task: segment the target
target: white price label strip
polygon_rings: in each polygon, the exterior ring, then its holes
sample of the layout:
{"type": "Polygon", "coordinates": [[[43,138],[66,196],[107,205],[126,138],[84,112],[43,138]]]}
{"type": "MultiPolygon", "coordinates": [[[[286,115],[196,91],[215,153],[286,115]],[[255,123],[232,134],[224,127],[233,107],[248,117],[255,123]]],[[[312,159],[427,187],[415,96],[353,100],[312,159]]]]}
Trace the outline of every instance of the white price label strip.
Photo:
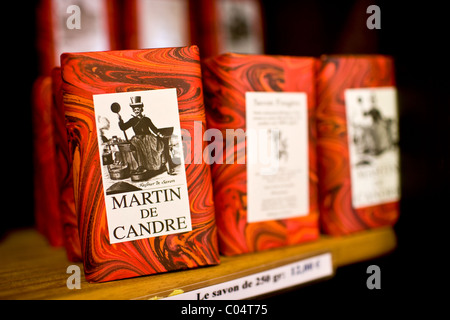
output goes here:
{"type": "Polygon", "coordinates": [[[327,253],[305,259],[279,267],[275,268],[211,286],[206,287],[181,294],[172,296],[164,299],[179,300],[238,300],[245,299],[265,294],[287,288],[325,277],[332,275],[333,271],[331,253],[327,253]]]}

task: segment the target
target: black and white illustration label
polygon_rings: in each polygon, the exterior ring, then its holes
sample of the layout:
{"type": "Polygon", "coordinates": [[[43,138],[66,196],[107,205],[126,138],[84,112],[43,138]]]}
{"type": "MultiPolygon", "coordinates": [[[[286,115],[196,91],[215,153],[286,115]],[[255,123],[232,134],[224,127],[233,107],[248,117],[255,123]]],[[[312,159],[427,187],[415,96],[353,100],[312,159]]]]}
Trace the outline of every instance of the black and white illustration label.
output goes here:
{"type": "Polygon", "coordinates": [[[303,93],[275,92],[247,92],[246,97],[247,171],[247,222],[253,222],[291,218],[307,215],[309,211],[309,167],[307,95],[303,93]]]}
{"type": "Polygon", "coordinates": [[[352,204],[354,208],[361,208],[396,201],[400,199],[399,148],[397,97],[396,89],[391,87],[378,88],[348,89],[345,94],[349,144],[349,151],[351,170],[352,196],[352,204]]]}
{"type": "Polygon", "coordinates": [[[264,48],[262,26],[261,15],[262,17],[259,1],[255,0],[240,1],[228,0],[217,1],[217,10],[219,23],[219,27],[222,43],[219,51],[224,52],[235,52],[253,54],[263,54],[264,48]]]}
{"type": "Polygon", "coordinates": [[[176,89],[157,90],[93,95],[97,127],[107,219],[110,239],[110,244],[165,235],[192,231],[188,192],[182,147],[180,124],[176,89]]]}

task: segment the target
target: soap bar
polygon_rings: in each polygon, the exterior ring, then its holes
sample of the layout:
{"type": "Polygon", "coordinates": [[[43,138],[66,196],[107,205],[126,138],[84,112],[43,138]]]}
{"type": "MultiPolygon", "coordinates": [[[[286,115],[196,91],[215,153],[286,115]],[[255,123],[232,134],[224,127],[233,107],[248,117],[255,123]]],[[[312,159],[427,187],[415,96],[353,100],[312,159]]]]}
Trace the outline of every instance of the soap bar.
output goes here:
{"type": "Polygon", "coordinates": [[[394,63],[391,57],[380,55],[323,56],[318,72],[317,87],[318,102],[317,117],[318,138],[317,142],[319,170],[320,216],[322,230],[329,235],[343,235],[377,227],[394,225],[399,216],[400,184],[398,134],[398,116],[394,72],[394,63]]]}
{"type": "Polygon", "coordinates": [[[316,151],[316,134],[314,118],[315,105],[315,70],[317,59],[308,57],[297,57],[233,54],[229,53],[204,60],[203,74],[208,128],[219,130],[223,137],[223,149],[218,148],[213,156],[212,171],[220,251],[225,255],[234,255],[258,251],[315,240],[319,237],[318,215],[316,151]],[[230,132],[237,136],[230,139],[230,132]]]}
{"type": "Polygon", "coordinates": [[[64,101],[68,123],[73,136],[77,141],[77,149],[74,154],[74,189],[82,254],[86,279],[91,282],[101,282],[177,270],[217,264],[219,260],[212,185],[210,169],[206,163],[184,162],[184,154],[190,152],[181,142],[181,136],[192,136],[196,127],[202,132],[206,127],[198,47],[188,47],[155,49],[77,53],[62,54],[61,59],[64,101]],[[180,205],[180,210],[173,209],[175,205],[180,205]]]}
{"type": "MultiPolygon", "coordinates": [[[[70,261],[77,262],[82,260],[78,229],[77,215],[76,214],[73,183],[73,153],[75,149],[73,144],[69,144],[68,133],[68,129],[66,125],[65,112],[63,100],[61,68],[57,67],[52,70],[51,79],[52,79],[53,111],[53,132],[56,154],[56,169],[58,188],[57,198],[59,202],[61,220],[64,246],[66,250],[67,256],[70,261]]],[[[76,140],[71,139],[72,142],[76,140]]]]}
{"type": "Polygon", "coordinates": [[[50,245],[58,247],[63,245],[63,237],[59,196],[58,169],[58,160],[56,152],[54,120],[54,113],[55,109],[53,101],[52,86],[52,78],[49,76],[41,76],[35,80],[32,93],[33,101],[32,124],[33,122],[33,155],[34,177],[34,210],[35,222],[37,230],[46,237],[50,245]]]}

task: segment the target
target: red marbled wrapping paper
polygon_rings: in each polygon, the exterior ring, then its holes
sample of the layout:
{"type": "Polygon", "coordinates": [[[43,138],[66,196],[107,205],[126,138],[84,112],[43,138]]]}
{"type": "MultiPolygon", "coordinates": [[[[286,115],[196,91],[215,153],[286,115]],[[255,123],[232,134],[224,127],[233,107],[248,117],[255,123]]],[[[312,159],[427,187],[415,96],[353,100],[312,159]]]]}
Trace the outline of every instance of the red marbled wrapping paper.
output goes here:
{"type": "Polygon", "coordinates": [[[202,122],[202,131],[206,126],[198,47],[191,47],[65,54],[61,57],[64,98],[64,103],[72,134],[72,138],[77,140],[78,148],[74,155],[74,174],[75,198],[77,207],[80,237],[86,279],[91,282],[99,282],[164,272],[173,270],[191,268],[219,263],[216,226],[210,168],[205,164],[185,164],[193,230],[189,232],[114,244],[110,244],[107,223],[94,111],[92,95],[97,94],[171,88],[177,89],[181,129],[188,130],[193,137],[194,121],[202,122]]]}
{"type": "Polygon", "coordinates": [[[79,238],[77,217],[75,207],[73,181],[72,158],[73,148],[69,147],[69,143],[66,125],[65,114],[63,100],[61,68],[53,68],[52,73],[53,110],[53,115],[54,139],[57,163],[57,174],[59,190],[59,196],[61,219],[63,230],[64,245],[66,250],[67,256],[70,261],[81,261],[81,251],[79,238]]]}
{"type": "MultiPolygon", "coordinates": [[[[220,252],[226,255],[233,255],[257,251],[314,240],[319,238],[318,215],[316,149],[316,133],[314,117],[315,107],[315,69],[316,59],[312,58],[254,55],[224,54],[204,61],[203,74],[208,127],[221,129],[225,138],[225,129],[246,129],[245,93],[249,91],[276,92],[305,92],[307,96],[309,125],[308,129],[309,143],[309,177],[310,203],[309,214],[303,217],[250,223],[247,222],[247,168],[245,164],[218,164],[212,164],[212,171],[220,252]]],[[[238,155],[238,150],[245,147],[244,143],[234,147],[234,157],[238,155]]]]}
{"type": "Polygon", "coordinates": [[[393,60],[389,57],[380,55],[365,56],[324,56],[318,71],[317,85],[318,103],[317,113],[319,176],[320,212],[321,227],[325,233],[333,235],[344,235],[376,227],[394,225],[399,216],[399,201],[356,209],[352,207],[351,182],[347,124],[344,93],[346,89],[351,88],[386,87],[395,85],[393,60]]]}
{"type": "Polygon", "coordinates": [[[44,76],[36,79],[33,88],[33,108],[32,112],[33,126],[33,154],[34,176],[34,211],[36,227],[40,233],[44,235],[52,246],[63,246],[63,240],[61,216],[58,196],[59,192],[58,175],[58,160],[55,145],[54,110],[54,106],[52,96],[52,78],[44,76]]]}

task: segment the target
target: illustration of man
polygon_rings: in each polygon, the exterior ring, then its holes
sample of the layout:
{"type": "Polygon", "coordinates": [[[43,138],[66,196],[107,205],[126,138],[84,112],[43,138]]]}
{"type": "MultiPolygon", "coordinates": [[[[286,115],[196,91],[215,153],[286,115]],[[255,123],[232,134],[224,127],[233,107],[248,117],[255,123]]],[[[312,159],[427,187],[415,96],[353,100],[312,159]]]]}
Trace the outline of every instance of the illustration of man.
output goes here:
{"type": "Polygon", "coordinates": [[[173,134],[166,131],[173,131],[173,128],[158,129],[153,123],[150,118],[146,117],[143,113],[144,105],[141,100],[141,96],[137,96],[131,99],[130,107],[132,108],[134,115],[125,123],[119,114],[119,128],[124,131],[132,127],[135,134],[131,139],[130,142],[136,149],[136,159],[139,165],[137,172],[142,171],[145,169],[154,171],[160,170],[165,164],[168,174],[175,175],[174,165],[175,166],[170,155],[169,145],[170,135],[173,134]]]}
{"type": "Polygon", "coordinates": [[[379,155],[390,148],[392,144],[388,123],[387,119],[384,119],[382,115],[380,110],[376,107],[376,101],[374,96],[372,96],[371,99],[372,104],[371,109],[363,113],[363,116],[371,118],[371,125],[365,128],[364,133],[364,142],[365,148],[364,153],[376,155],[379,155]]]}

